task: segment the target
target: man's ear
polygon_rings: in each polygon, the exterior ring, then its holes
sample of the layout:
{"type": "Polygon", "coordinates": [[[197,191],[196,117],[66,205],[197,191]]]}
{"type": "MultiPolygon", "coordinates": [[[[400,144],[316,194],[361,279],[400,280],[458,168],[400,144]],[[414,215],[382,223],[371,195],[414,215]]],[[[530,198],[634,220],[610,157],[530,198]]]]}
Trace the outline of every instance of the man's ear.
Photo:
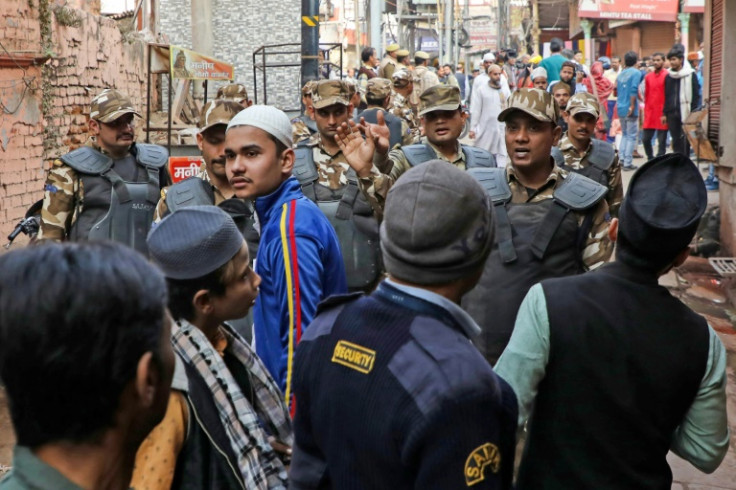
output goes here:
{"type": "Polygon", "coordinates": [[[151,407],[155,402],[161,374],[158,367],[154,361],[153,354],[150,350],[142,355],[137,364],[135,384],[135,390],[140,403],[145,407],[151,407]]]}
{"type": "Polygon", "coordinates": [[[557,146],[558,145],[562,135],[562,129],[560,126],[556,125],[553,130],[553,146],[557,146]]]}
{"type": "Polygon", "coordinates": [[[295,158],[295,154],[293,149],[288,148],[281,154],[280,159],[281,173],[287,177],[291,175],[293,169],[295,158]]]}
{"type": "Polygon", "coordinates": [[[609,224],[608,233],[609,238],[611,242],[616,242],[618,233],[618,226],[619,222],[618,218],[613,218],[609,224]]]}
{"type": "Polygon", "coordinates": [[[203,136],[202,132],[198,132],[196,136],[196,139],[197,145],[200,151],[204,150],[203,149],[203,136]]]}
{"type": "Polygon", "coordinates": [[[568,112],[564,110],[562,110],[561,113],[562,116],[564,121],[569,124],[569,119],[570,117],[568,112]]]}
{"type": "Polygon", "coordinates": [[[309,105],[307,108],[307,112],[309,116],[311,119],[315,119],[315,109],[313,105],[309,105]]]}
{"type": "Polygon", "coordinates": [[[100,130],[100,122],[94,119],[90,119],[88,124],[89,128],[90,134],[95,136],[99,134],[100,130]]]}
{"type": "Polygon", "coordinates": [[[202,315],[208,315],[212,313],[213,309],[212,299],[209,290],[203,289],[196,292],[192,300],[192,304],[196,312],[202,315]]]}

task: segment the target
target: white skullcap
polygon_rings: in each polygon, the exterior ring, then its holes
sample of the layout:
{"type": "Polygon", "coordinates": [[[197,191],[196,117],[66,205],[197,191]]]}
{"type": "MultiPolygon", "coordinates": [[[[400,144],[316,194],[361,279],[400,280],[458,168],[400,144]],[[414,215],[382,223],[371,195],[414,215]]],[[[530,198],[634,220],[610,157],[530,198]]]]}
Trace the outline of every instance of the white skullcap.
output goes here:
{"type": "Polygon", "coordinates": [[[270,134],[280,141],[288,148],[292,148],[292,129],[290,121],[287,115],[282,111],[272,106],[260,105],[253,105],[241,111],[232,118],[227,126],[227,130],[239,126],[252,126],[261,129],[270,134]]]}
{"type": "Polygon", "coordinates": [[[531,78],[533,80],[540,77],[547,78],[548,78],[548,75],[546,69],[542,67],[537,67],[532,71],[531,78]]]}
{"type": "Polygon", "coordinates": [[[490,53],[486,53],[483,57],[483,61],[486,62],[495,62],[495,57],[493,53],[489,52],[490,53]]]}

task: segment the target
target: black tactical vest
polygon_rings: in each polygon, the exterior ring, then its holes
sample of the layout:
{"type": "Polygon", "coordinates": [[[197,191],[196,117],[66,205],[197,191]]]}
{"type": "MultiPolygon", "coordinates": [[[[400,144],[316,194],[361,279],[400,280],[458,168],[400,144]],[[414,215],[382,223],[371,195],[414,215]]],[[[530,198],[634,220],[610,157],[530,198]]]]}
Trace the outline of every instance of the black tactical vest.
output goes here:
{"type": "MultiPolygon", "coordinates": [[[[466,169],[477,168],[496,168],[497,165],[494,156],[489,152],[480,148],[471,146],[461,145],[461,148],[465,156],[465,161],[466,169]]],[[[430,160],[439,159],[434,149],[427,144],[415,144],[401,147],[401,149],[412,167],[430,160]]]]}
{"type": "Polygon", "coordinates": [[[579,173],[607,187],[609,182],[609,171],[615,159],[615,149],[613,145],[607,142],[593,138],[591,141],[592,149],[585,159],[589,166],[579,169],[574,169],[565,164],[564,155],[558,146],[553,147],[551,153],[555,161],[556,165],[563,168],[569,172],[574,172],[579,173]]]}
{"type": "Polygon", "coordinates": [[[389,143],[389,147],[393,148],[397,145],[401,145],[403,139],[401,119],[394,115],[382,109],[376,108],[368,108],[360,113],[355,119],[356,124],[360,122],[360,118],[364,118],[367,123],[377,124],[377,114],[380,109],[384,114],[384,118],[390,134],[389,143]]]}
{"type": "MultiPolygon", "coordinates": [[[[215,196],[212,184],[198,177],[190,177],[169,187],[167,191],[165,201],[169,212],[172,213],[184,207],[215,204],[215,196]]],[[[260,237],[255,227],[255,212],[252,202],[236,198],[223,200],[218,206],[229,214],[240,230],[247,242],[252,263],[256,256],[259,245],[260,237]]]]}
{"type": "Polygon", "coordinates": [[[482,332],[476,343],[480,351],[491,364],[495,363],[510,339],[519,306],[531,286],[543,279],[571,275],[583,272],[582,253],[592,219],[591,213],[579,227],[577,212],[589,212],[605,196],[606,188],[578,174],[570,174],[555,191],[553,198],[531,203],[513,203],[505,169],[476,169],[468,170],[484,186],[494,204],[495,234],[493,247],[480,280],[474,289],[463,297],[462,306],[471,315],[481,328],[482,332]]]}
{"type": "Polygon", "coordinates": [[[315,202],[328,219],[336,232],[343,257],[349,291],[370,290],[376,284],[383,271],[382,260],[379,242],[379,225],[372,208],[359,188],[357,176],[351,168],[347,173],[348,184],[339,189],[334,190],[317,183],[319,177],[313,156],[313,148],[301,145],[295,149],[296,157],[292,174],[299,180],[302,190],[306,197],[315,202]]]}
{"type": "Polygon", "coordinates": [[[79,174],[84,190],[83,202],[76,203],[81,210],[69,233],[69,239],[73,241],[98,240],[110,240],[126,244],[147,255],[146,237],[152,223],[155,207],[158,202],[161,184],[160,179],[161,171],[168,160],[168,152],[162,146],[146,144],[136,144],[131,147],[131,154],[116,161],[89,146],[82,147],[63,156],[61,160],[79,174]]]}

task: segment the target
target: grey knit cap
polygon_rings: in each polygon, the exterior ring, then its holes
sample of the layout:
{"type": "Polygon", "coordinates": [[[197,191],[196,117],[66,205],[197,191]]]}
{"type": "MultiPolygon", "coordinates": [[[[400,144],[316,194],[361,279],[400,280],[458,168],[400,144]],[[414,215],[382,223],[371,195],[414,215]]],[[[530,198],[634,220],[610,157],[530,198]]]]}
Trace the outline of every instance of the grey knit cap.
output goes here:
{"type": "Polygon", "coordinates": [[[174,279],[193,279],[202,277],[214,271],[228,262],[239,252],[244,242],[243,236],[230,216],[223,210],[215,206],[189,206],[181,209],[167,216],[151,229],[147,238],[148,246],[152,261],[160,268],[166,277],[174,279]]]}
{"type": "Polygon", "coordinates": [[[236,114],[230,121],[226,130],[239,126],[252,126],[261,129],[270,134],[280,141],[288,148],[292,148],[292,132],[290,119],[284,112],[272,106],[260,105],[253,105],[236,114]]]}
{"type": "Polygon", "coordinates": [[[389,191],[385,208],[385,217],[380,229],[381,248],[386,269],[394,277],[416,284],[442,284],[465,277],[482,266],[491,251],[494,228],[490,200],[481,185],[469,174],[444,161],[432,160],[411,169],[403,175],[389,191]]]}

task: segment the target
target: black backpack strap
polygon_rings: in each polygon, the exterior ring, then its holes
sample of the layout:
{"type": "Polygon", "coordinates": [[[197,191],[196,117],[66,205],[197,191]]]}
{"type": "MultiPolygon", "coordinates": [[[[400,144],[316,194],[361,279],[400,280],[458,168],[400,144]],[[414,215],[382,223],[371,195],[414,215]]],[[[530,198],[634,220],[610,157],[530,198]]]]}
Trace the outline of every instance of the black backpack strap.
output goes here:
{"type": "Polygon", "coordinates": [[[428,145],[422,144],[417,144],[400,147],[412,167],[416,166],[427,161],[437,159],[437,155],[428,145]]]}
{"type": "Polygon", "coordinates": [[[348,183],[344,190],[335,215],[336,219],[347,220],[352,218],[354,206],[360,191],[358,183],[357,175],[351,167],[346,173],[348,183]]]}
{"type": "Polygon", "coordinates": [[[486,150],[477,147],[462,145],[462,150],[465,156],[465,161],[466,169],[477,168],[496,168],[497,166],[495,156],[486,150]]]}
{"type": "Polygon", "coordinates": [[[560,186],[556,188],[553,197],[554,203],[537,229],[532,242],[531,249],[536,258],[542,260],[552,239],[568,212],[572,211],[579,212],[587,210],[599,202],[606,194],[607,188],[578,173],[569,173],[560,186]]]}
{"type": "Polygon", "coordinates": [[[167,192],[165,201],[168,209],[172,213],[183,207],[199,205],[213,205],[215,200],[214,193],[211,185],[198,177],[190,177],[169,187],[167,192]]]}
{"type": "Polygon", "coordinates": [[[313,152],[313,148],[308,146],[299,144],[295,150],[295,159],[292,174],[299,182],[306,197],[315,203],[317,201],[316,192],[314,186],[319,177],[314,161],[313,152]]]}
{"type": "Polygon", "coordinates": [[[469,174],[478,180],[489,196],[494,206],[495,218],[495,232],[496,236],[495,240],[498,245],[500,255],[504,263],[511,263],[518,259],[513,242],[512,228],[505,205],[511,200],[512,194],[510,187],[506,178],[506,171],[502,168],[483,168],[477,167],[466,170],[469,174]]]}
{"type": "Polygon", "coordinates": [[[95,149],[87,146],[83,146],[75,150],[62,156],[60,160],[79,173],[90,175],[101,175],[113,167],[113,160],[95,149]]]}
{"type": "Polygon", "coordinates": [[[553,146],[551,151],[551,155],[553,158],[556,165],[560,167],[564,167],[565,164],[564,155],[559,147],[555,146],[553,146]]]}

